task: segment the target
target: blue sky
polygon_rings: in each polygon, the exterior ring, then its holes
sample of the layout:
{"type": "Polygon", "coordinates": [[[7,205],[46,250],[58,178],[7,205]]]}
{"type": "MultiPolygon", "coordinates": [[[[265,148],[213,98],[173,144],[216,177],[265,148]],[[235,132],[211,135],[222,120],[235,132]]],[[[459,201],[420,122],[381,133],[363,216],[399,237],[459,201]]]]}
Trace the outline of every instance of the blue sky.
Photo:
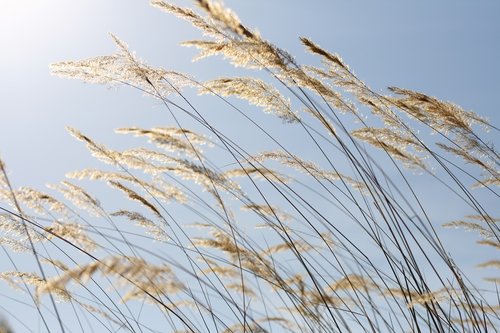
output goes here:
{"type": "MultiPolygon", "coordinates": [[[[66,172],[85,167],[94,163],[81,144],[69,136],[64,128],[68,125],[80,129],[98,141],[121,147],[113,132],[115,128],[134,125],[153,126],[158,125],[158,105],[137,92],[122,88],[112,89],[51,76],[48,64],[63,60],[75,60],[114,52],[115,47],[108,33],[112,32],[121,38],[146,62],[194,75],[201,79],[215,78],[222,73],[235,73],[230,65],[214,58],[192,64],[191,59],[197,51],[179,46],[180,41],[199,38],[199,34],[186,23],[150,7],[147,1],[117,0],[89,0],[78,2],[59,0],[2,0],[0,7],[0,153],[8,168],[12,182],[17,186],[25,185],[40,186],[61,180],[66,172]]],[[[358,76],[376,91],[382,91],[390,85],[419,91],[455,103],[486,117],[495,125],[499,126],[498,97],[500,93],[500,42],[500,1],[394,1],[270,1],[260,0],[244,1],[228,0],[224,3],[234,10],[249,27],[257,28],[263,36],[293,54],[301,62],[307,63],[315,60],[303,50],[298,38],[305,35],[326,49],[340,54],[358,76]]],[[[176,1],[177,4],[191,6],[191,1],[176,1]]]]}
{"type": "MultiPolygon", "coordinates": [[[[146,1],[87,1],[76,4],[63,0],[33,1],[3,0],[0,15],[0,44],[2,48],[0,67],[0,84],[2,95],[0,102],[0,150],[10,169],[15,182],[40,184],[58,180],[63,173],[85,161],[77,144],[68,138],[63,126],[70,125],[104,138],[115,128],[136,119],[140,109],[149,108],[150,102],[122,90],[116,91],[50,76],[48,64],[62,60],[74,60],[114,52],[114,46],[107,32],[118,35],[147,62],[208,78],[217,76],[219,71],[230,71],[230,66],[218,61],[190,63],[194,50],[178,47],[180,41],[200,37],[188,24],[148,6],[146,1]],[[121,124],[112,122],[119,119],[121,124]]],[[[257,28],[265,37],[294,54],[299,61],[309,59],[298,41],[298,36],[307,36],[326,49],[339,53],[359,77],[376,90],[381,91],[388,86],[398,86],[424,92],[489,117],[494,123],[498,120],[497,99],[500,89],[498,78],[500,74],[500,46],[498,42],[500,6],[499,1],[420,1],[416,2],[398,1],[318,1],[313,4],[296,1],[261,1],[227,1],[226,5],[235,10],[247,25],[257,28]],[[263,15],[263,8],[271,14],[263,15]]]]}

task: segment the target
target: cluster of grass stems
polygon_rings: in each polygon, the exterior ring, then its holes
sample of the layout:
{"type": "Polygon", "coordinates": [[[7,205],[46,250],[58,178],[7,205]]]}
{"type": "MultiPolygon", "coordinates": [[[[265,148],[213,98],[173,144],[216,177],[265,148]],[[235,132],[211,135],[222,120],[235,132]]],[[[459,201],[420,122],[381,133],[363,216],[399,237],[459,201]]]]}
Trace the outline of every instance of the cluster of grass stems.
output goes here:
{"type": "MultiPolygon", "coordinates": [[[[201,83],[187,74],[149,66],[135,56],[122,41],[112,35],[118,49],[117,54],[51,65],[54,74],[100,84],[129,86],[157,100],[171,126],[150,128],[124,127],[116,132],[147,139],[150,146],[119,151],[110,149],[75,129],[68,129],[105,167],[72,172],[48,194],[28,187],[13,188],[5,164],[0,163],[0,222],[2,255],[12,268],[1,273],[0,279],[26,296],[25,306],[38,316],[41,330],[69,332],[414,332],[497,332],[499,326],[498,277],[487,277],[483,283],[468,277],[441,240],[442,225],[429,210],[429,198],[440,192],[440,209],[446,213],[447,197],[455,199],[471,213],[462,219],[449,221],[445,226],[473,230],[480,239],[478,243],[492,254],[500,248],[498,220],[492,213],[491,202],[498,201],[499,154],[481,135],[484,128],[496,136],[499,130],[488,121],[457,106],[411,90],[390,87],[390,95],[378,94],[361,81],[340,58],[306,38],[301,38],[304,48],[322,61],[320,65],[306,66],[241,23],[233,12],[210,0],[196,0],[205,15],[158,0],[151,4],[192,23],[207,38],[184,43],[201,50],[197,60],[219,54],[241,69],[259,76],[223,77],[201,83]],[[191,96],[192,89],[217,101],[217,107],[233,114],[223,121],[191,96]],[[414,186],[423,179],[433,184],[430,191],[414,186]],[[90,184],[88,180],[103,181],[109,187],[90,184]],[[256,114],[256,107],[268,114],[256,114]]],[[[500,266],[494,258],[476,263],[491,270],[500,266]]],[[[10,312],[12,320],[24,321],[10,312]]]]}

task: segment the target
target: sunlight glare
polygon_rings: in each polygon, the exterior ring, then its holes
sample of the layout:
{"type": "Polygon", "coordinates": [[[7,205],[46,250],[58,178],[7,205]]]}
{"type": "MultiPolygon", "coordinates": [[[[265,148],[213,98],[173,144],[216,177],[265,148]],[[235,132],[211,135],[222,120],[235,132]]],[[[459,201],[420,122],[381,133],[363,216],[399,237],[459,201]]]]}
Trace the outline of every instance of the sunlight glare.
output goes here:
{"type": "Polygon", "coordinates": [[[31,0],[1,0],[0,5],[0,17],[12,17],[13,15],[17,16],[27,12],[31,12],[38,9],[43,5],[43,1],[31,0]]]}

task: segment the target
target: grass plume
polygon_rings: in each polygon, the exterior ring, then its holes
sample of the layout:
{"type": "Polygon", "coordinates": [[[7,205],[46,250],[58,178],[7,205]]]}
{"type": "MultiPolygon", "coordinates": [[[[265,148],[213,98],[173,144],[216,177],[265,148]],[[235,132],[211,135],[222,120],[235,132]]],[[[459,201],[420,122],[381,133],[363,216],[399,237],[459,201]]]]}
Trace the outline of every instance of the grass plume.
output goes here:
{"type": "MultiPolygon", "coordinates": [[[[354,74],[345,61],[307,38],[299,38],[306,50],[318,58],[320,64],[300,65],[292,55],[245,26],[236,15],[219,2],[197,0],[198,11],[155,0],[150,4],[192,23],[206,38],[182,43],[200,49],[197,60],[218,55],[256,76],[220,77],[203,82],[180,72],[153,67],[136,57],[119,37],[111,36],[118,49],[115,54],[51,65],[54,75],[105,85],[125,85],[149,96],[162,106],[168,127],[139,128],[132,124],[115,132],[134,136],[142,144],[122,151],[113,150],[71,127],[68,133],[85,144],[91,154],[106,165],[101,169],[74,170],[48,193],[26,187],[12,188],[5,164],[0,160],[0,244],[9,259],[18,250],[35,257],[37,272],[20,269],[11,258],[13,269],[0,274],[0,279],[24,294],[49,331],[72,330],[75,321],[82,331],[183,332],[497,332],[500,324],[498,277],[489,275],[479,282],[454,259],[442,236],[447,229],[442,228],[424,197],[430,195],[416,186],[422,177],[435,183],[439,195],[453,197],[471,213],[461,220],[452,218],[443,226],[473,232],[481,239],[474,245],[496,253],[500,247],[498,219],[494,214],[493,200],[498,200],[500,154],[486,138],[485,129],[498,136],[498,129],[482,117],[451,103],[407,89],[391,87],[385,95],[374,91],[354,74]],[[189,89],[214,99],[218,107],[238,116],[239,123],[219,125],[197,101],[186,97],[189,89]],[[257,140],[248,145],[243,136],[248,130],[257,140]],[[253,111],[257,108],[271,116],[262,118],[253,111]],[[242,129],[240,136],[231,133],[232,126],[242,129]],[[422,127],[438,135],[419,134],[422,127]],[[107,187],[88,183],[97,180],[104,182],[107,187]]],[[[493,275],[500,264],[495,257],[478,259],[477,267],[493,275]]]]}

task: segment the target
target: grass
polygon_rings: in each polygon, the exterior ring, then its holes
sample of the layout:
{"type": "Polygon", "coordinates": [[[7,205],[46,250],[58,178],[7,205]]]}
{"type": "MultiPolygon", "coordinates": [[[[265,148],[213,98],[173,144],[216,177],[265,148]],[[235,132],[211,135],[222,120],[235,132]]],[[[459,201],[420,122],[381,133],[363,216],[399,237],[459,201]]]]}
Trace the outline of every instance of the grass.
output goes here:
{"type": "MultiPolygon", "coordinates": [[[[259,76],[223,77],[201,83],[190,75],[149,66],[135,56],[124,42],[112,35],[118,50],[112,55],[51,65],[53,74],[100,84],[129,86],[154,99],[163,109],[171,125],[157,128],[118,128],[117,133],[148,140],[148,146],[115,151],[72,128],[67,129],[105,166],[68,173],[67,180],[51,187],[51,194],[27,187],[13,189],[4,164],[0,164],[2,250],[14,269],[0,274],[1,278],[27,298],[27,303],[45,331],[222,332],[486,332],[499,330],[497,276],[481,280],[455,260],[443,236],[450,232],[437,222],[431,202],[436,195],[457,202],[470,213],[461,219],[451,214],[445,226],[472,230],[480,238],[476,246],[493,258],[476,262],[480,267],[499,268],[494,252],[500,247],[498,220],[493,214],[499,180],[499,154],[485,138],[485,129],[497,135],[499,130],[485,119],[454,104],[410,90],[392,87],[387,95],[372,91],[339,56],[302,37],[304,48],[320,60],[320,65],[299,65],[292,56],[245,26],[234,13],[208,0],[195,1],[207,16],[157,0],[151,5],[182,18],[201,30],[207,39],[183,43],[201,50],[197,60],[216,55],[259,76]],[[201,106],[207,97],[215,100],[224,113],[212,114],[201,106]],[[25,269],[15,264],[21,256],[31,256],[33,265],[25,269]],[[192,90],[206,96],[192,97],[192,90]],[[88,181],[102,181],[102,187],[88,181]]],[[[443,216],[449,213],[442,199],[443,216]]]]}

